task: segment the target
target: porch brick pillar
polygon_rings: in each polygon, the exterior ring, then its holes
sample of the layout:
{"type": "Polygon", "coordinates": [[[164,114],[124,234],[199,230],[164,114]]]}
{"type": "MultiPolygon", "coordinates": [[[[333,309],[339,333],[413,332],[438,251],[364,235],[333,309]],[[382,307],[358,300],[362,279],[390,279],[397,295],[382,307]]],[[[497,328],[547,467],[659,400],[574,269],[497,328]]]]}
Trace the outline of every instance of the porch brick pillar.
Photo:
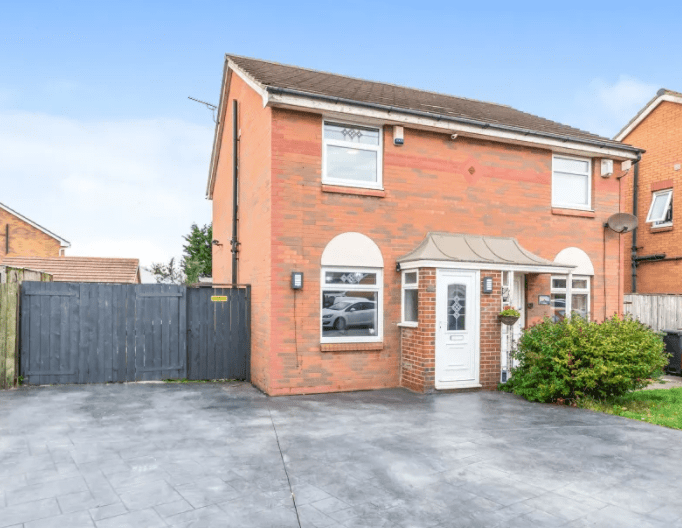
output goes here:
{"type": "Polygon", "coordinates": [[[415,328],[401,327],[401,386],[405,387],[416,392],[427,392],[435,389],[435,370],[436,294],[436,268],[423,268],[418,271],[418,326],[415,328]]]}
{"type": "Polygon", "coordinates": [[[501,377],[501,352],[502,324],[499,317],[499,313],[502,308],[502,271],[481,271],[480,296],[481,300],[480,321],[480,340],[479,344],[480,354],[480,383],[484,390],[496,390],[501,377]],[[484,276],[493,277],[493,292],[489,294],[483,293],[483,286],[482,282],[484,276]]]}

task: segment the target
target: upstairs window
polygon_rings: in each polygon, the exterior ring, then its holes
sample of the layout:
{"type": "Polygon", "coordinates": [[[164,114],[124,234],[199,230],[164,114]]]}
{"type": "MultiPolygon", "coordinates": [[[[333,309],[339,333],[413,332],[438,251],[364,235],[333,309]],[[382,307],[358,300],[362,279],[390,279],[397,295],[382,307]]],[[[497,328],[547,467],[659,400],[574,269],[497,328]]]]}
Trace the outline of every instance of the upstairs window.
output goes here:
{"type": "Polygon", "coordinates": [[[381,128],[377,128],[324,121],[323,128],[323,153],[322,182],[328,184],[382,189],[382,173],[381,128]]]}
{"type": "Polygon", "coordinates": [[[652,200],[646,221],[648,223],[652,223],[654,227],[664,227],[672,225],[672,203],[673,193],[672,189],[668,189],[652,193],[652,200]]]}
{"type": "Polygon", "coordinates": [[[553,157],[552,180],[552,206],[562,208],[591,210],[591,163],[590,159],[575,158],[556,155],[553,157]]]}

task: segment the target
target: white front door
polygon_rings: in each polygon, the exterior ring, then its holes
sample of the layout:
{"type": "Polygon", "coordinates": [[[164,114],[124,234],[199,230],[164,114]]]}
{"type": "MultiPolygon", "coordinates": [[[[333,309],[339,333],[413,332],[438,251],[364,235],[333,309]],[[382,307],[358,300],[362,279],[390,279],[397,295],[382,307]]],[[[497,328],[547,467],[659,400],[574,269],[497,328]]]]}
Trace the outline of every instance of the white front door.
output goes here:
{"type": "Polygon", "coordinates": [[[453,270],[438,270],[437,275],[436,310],[436,323],[435,384],[436,389],[479,387],[479,350],[478,346],[479,334],[479,273],[475,271],[453,270]]]}

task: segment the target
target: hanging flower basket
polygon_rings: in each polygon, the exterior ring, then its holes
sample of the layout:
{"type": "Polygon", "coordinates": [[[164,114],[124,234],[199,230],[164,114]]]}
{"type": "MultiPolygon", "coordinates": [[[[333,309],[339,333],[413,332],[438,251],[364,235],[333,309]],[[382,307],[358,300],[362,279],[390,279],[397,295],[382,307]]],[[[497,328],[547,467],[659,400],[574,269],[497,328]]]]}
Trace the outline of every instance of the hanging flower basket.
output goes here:
{"type": "Polygon", "coordinates": [[[521,315],[519,311],[513,308],[505,308],[499,315],[502,323],[506,325],[511,326],[517,322],[521,315]]]}
{"type": "Polygon", "coordinates": [[[520,316],[511,316],[507,315],[505,316],[500,316],[501,322],[504,324],[509,326],[513,326],[518,320],[520,316]]]}

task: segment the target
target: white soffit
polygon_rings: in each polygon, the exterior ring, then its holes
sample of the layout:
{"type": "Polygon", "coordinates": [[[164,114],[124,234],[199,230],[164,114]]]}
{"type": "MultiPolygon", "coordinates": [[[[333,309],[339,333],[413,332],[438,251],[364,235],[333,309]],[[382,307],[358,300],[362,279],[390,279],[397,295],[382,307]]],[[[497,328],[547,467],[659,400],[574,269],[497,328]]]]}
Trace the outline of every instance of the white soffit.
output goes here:
{"type": "Polygon", "coordinates": [[[321,266],[355,267],[383,268],[384,264],[382,255],[378,246],[368,236],[355,232],[347,232],[337,236],[330,241],[323,252],[321,259],[321,266]]]}
{"type": "Polygon", "coordinates": [[[577,266],[571,271],[575,275],[583,275],[594,276],[594,268],[590,258],[584,251],[576,247],[570,247],[564,249],[559,252],[554,260],[555,263],[565,265],[570,265],[577,266]]]}

